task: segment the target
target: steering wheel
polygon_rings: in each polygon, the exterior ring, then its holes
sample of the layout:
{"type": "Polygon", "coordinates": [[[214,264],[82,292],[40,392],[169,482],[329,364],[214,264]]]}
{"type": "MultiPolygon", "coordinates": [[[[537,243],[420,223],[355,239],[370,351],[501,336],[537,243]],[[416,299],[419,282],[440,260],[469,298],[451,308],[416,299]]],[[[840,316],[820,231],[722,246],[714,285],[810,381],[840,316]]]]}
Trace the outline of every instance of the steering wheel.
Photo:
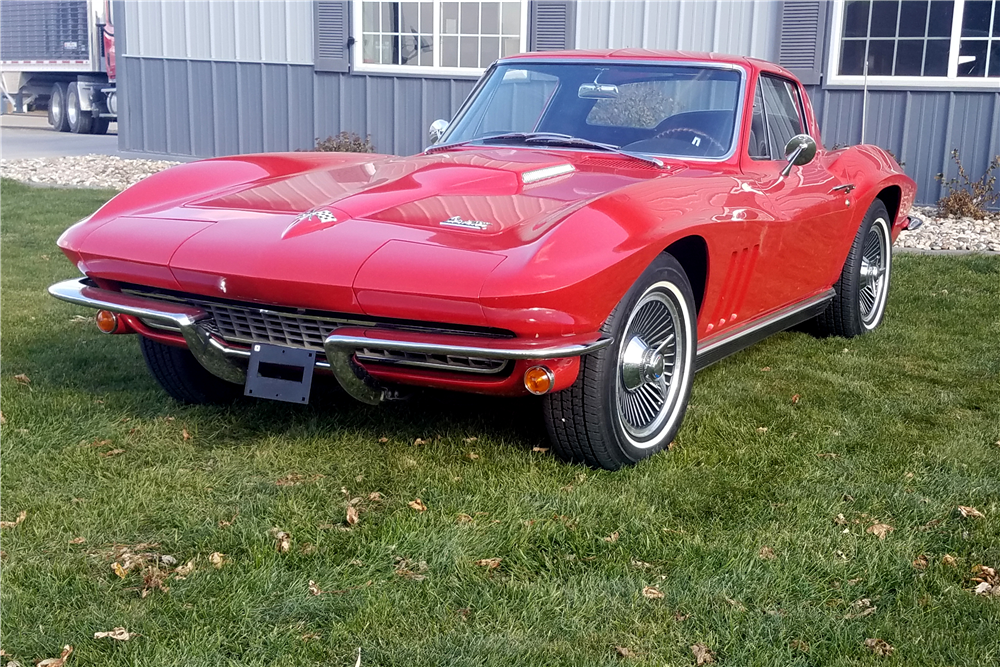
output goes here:
{"type": "Polygon", "coordinates": [[[670,128],[654,136],[653,139],[669,138],[669,135],[682,132],[691,134],[698,138],[702,138],[718,148],[721,154],[725,153],[727,149],[716,139],[710,135],[700,130],[684,127],[679,127],[675,128],[670,128]]]}

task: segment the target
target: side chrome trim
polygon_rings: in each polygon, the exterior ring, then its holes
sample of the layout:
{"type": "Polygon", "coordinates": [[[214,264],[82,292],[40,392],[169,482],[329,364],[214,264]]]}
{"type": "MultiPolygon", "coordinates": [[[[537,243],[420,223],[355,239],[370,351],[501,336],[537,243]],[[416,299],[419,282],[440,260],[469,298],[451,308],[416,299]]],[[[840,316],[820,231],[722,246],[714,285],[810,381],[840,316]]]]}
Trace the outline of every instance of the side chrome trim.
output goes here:
{"type": "Polygon", "coordinates": [[[698,348],[696,364],[696,370],[701,370],[774,334],[817,316],[823,312],[835,295],[835,290],[831,288],[825,292],[785,308],[763,319],[752,321],[720,338],[698,348]]]}
{"type": "Polygon", "coordinates": [[[227,359],[226,348],[197,323],[209,316],[205,310],[190,305],[145,298],[129,294],[107,290],[88,284],[87,278],[65,280],[48,287],[49,294],[58,299],[74,304],[133,316],[179,330],[195,358],[211,373],[227,381],[243,384],[247,375],[244,370],[227,359]]]}

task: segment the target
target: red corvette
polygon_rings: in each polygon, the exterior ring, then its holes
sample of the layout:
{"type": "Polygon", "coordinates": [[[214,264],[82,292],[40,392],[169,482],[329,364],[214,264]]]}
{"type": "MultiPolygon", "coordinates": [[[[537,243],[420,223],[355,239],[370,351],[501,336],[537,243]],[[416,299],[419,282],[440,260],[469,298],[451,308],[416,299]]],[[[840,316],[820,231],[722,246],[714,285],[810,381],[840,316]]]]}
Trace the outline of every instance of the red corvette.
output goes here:
{"type": "Polygon", "coordinates": [[[305,153],[235,156],[181,165],[135,185],[65,232],[57,243],[86,277],[51,286],[56,298],[99,309],[96,324],[106,333],[138,333],[149,370],[170,396],[193,404],[231,399],[239,394],[306,403],[314,372],[331,372],[350,396],[371,404],[398,397],[406,385],[503,395],[541,394],[553,450],[566,459],[615,470],[664,449],[680,427],[696,371],[771,334],[806,321],[820,335],[856,336],[874,329],[882,320],[889,286],[893,240],[920,220],[908,215],[916,187],[888,153],[871,145],[824,150],[809,99],[789,71],[760,60],[711,54],[622,50],[528,54],[503,59],[489,69],[451,123],[435,122],[431,147],[417,156],[305,153]]]}

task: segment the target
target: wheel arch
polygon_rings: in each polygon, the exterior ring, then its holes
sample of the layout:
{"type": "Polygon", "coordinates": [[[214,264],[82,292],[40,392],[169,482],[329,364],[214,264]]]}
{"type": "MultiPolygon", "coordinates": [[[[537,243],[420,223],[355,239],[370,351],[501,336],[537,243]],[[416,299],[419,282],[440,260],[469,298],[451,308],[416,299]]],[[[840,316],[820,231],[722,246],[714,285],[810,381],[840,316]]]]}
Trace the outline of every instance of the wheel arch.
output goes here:
{"type": "Polygon", "coordinates": [[[876,200],[880,200],[886,208],[890,218],[889,222],[891,227],[895,222],[898,215],[902,198],[902,188],[897,185],[890,185],[880,190],[876,196],[876,200]]]}
{"type": "Polygon", "coordinates": [[[686,274],[690,283],[695,300],[696,315],[700,313],[707,285],[709,261],[708,245],[704,238],[698,235],[690,235],[674,241],[662,252],[672,255],[680,263],[686,274]]]}

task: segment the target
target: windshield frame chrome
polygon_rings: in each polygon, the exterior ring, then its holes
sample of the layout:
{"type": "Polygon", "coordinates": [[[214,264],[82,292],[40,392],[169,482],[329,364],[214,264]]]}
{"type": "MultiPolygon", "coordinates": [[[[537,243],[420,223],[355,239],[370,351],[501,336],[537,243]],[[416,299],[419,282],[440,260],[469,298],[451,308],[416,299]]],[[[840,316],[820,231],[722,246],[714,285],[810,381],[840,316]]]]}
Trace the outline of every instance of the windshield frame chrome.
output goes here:
{"type": "MultiPolygon", "coordinates": [[[[644,151],[630,151],[637,154],[658,158],[662,160],[707,163],[721,163],[730,160],[736,153],[742,142],[742,133],[749,75],[748,68],[738,63],[694,60],[581,58],[514,57],[496,60],[482,76],[451,120],[448,129],[441,139],[441,143],[427,147],[424,152],[437,152],[460,146],[472,146],[482,148],[492,148],[486,144],[479,143],[479,138],[466,141],[448,143],[448,138],[484,86],[486,82],[498,67],[525,64],[641,65],[648,66],[662,65],[736,71],[740,76],[735,113],[735,126],[729,150],[723,156],[711,157],[684,156],[644,151]]],[[[508,144],[504,148],[590,152],[595,149],[565,146],[543,146],[508,144]]]]}

